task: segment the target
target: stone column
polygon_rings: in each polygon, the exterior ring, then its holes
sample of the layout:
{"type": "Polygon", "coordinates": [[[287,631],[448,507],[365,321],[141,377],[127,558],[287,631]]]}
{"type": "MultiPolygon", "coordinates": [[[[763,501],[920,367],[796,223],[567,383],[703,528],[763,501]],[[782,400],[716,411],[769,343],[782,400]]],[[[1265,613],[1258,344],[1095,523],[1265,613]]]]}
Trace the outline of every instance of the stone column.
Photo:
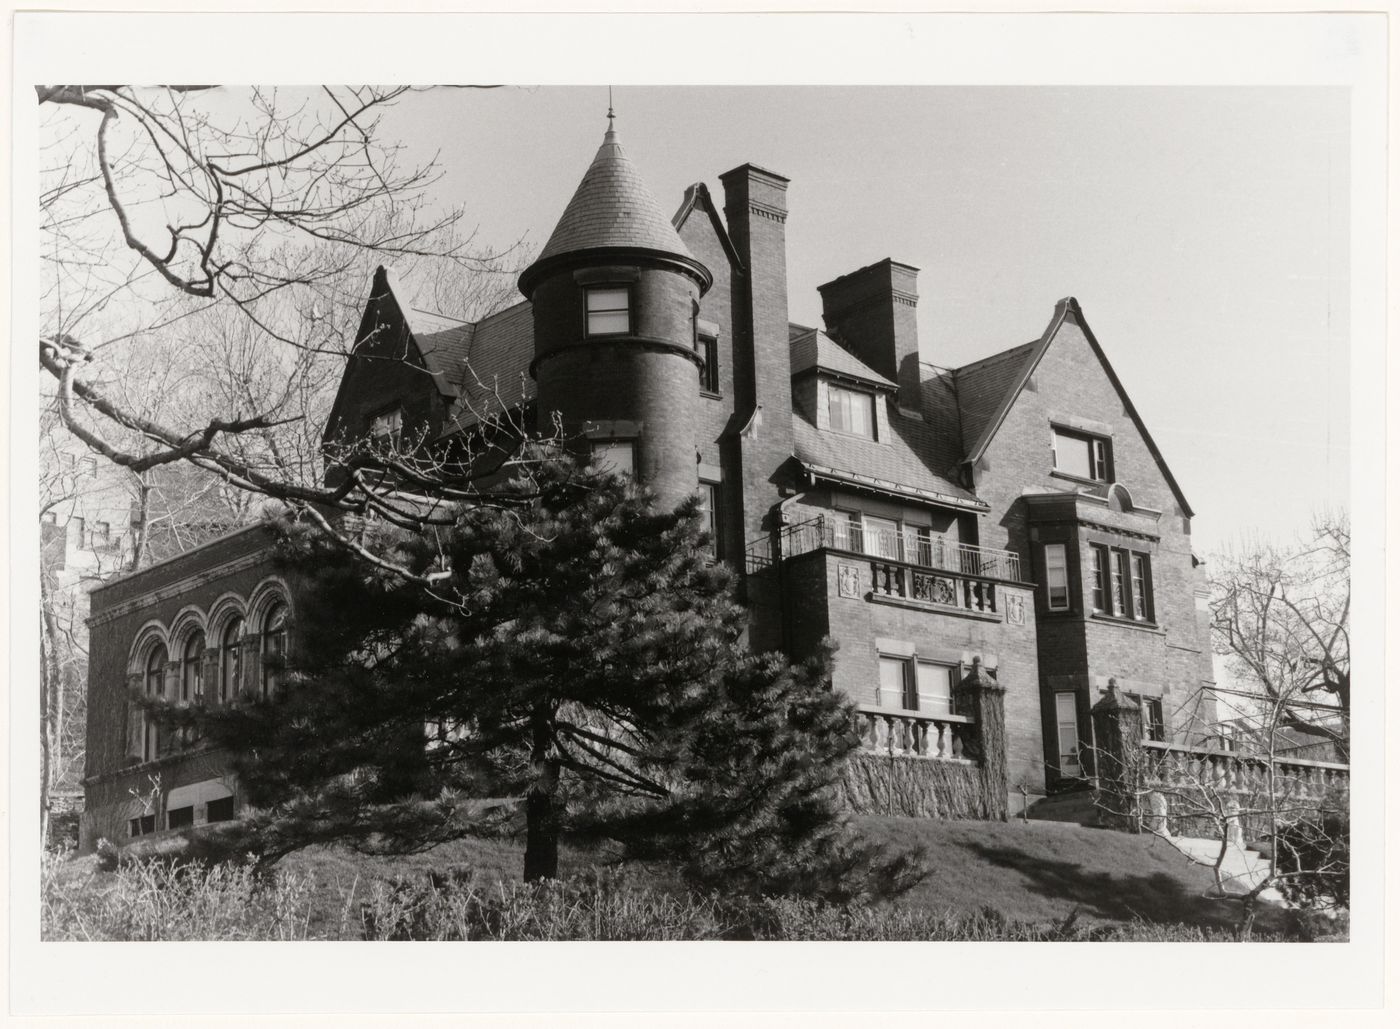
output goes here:
{"type": "Polygon", "coordinates": [[[1100,823],[1134,832],[1141,830],[1139,794],[1142,782],[1143,759],[1142,744],[1142,712],[1136,701],[1118,692],[1115,679],[1110,678],[1106,695],[1091,708],[1091,716],[1095,740],[1094,762],[1095,801],[1098,806],[1100,823]]]}
{"type": "Polygon", "coordinates": [[[983,668],[980,657],[975,657],[969,674],[963,678],[954,691],[955,713],[973,718],[974,724],[968,738],[964,738],[963,755],[979,764],[983,808],[987,819],[1006,821],[1008,816],[1008,777],[1006,760],[1004,701],[1005,690],[992,675],[983,668]]]}

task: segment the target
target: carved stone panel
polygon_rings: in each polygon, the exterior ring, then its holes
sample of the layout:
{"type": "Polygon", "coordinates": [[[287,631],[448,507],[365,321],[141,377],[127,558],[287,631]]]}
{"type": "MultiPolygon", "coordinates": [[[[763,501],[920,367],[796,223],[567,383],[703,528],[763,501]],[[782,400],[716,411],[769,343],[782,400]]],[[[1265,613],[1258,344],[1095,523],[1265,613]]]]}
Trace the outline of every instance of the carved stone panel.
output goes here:
{"type": "Polygon", "coordinates": [[[1025,596],[1018,592],[1005,592],[1003,597],[1006,610],[1006,620],[1009,625],[1025,625],[1025,596]]]}
{"type": "Polygon", "coordinates": [[[862,583],[861,578],[862,566],[848,563],[839,563],[838,568],[838,580],[839,596],[857,598],[862,595],[862,583]]]}

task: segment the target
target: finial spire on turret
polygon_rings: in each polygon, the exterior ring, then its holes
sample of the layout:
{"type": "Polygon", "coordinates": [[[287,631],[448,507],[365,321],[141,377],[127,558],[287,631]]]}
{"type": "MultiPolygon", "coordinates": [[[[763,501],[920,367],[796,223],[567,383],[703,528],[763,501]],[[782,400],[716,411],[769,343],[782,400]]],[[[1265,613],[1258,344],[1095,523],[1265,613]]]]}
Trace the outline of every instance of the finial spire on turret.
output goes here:
{"type": "Polygon", "coordinates": [[[608,122],[608,126],[605,138],[605,142],[613,142],[615,138],[614,118],[615,118],[613,102],[612,88],[610,84],[608,88],[609,92],[609,105],[607,113],[608,122]]]}

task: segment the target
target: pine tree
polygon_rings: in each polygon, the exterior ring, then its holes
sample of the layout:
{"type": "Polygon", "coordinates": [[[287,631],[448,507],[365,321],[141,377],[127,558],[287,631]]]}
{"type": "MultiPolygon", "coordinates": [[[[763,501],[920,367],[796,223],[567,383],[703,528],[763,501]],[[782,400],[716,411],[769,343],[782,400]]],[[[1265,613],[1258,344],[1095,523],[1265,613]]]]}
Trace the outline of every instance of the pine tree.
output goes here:
{"type": "Polygon", "coordinates": [[[711,559],[695,501],[659,512],[644,489],[625,479],[556,459],[519,482],[520,504],[462,507],[449,524],[413,533],[381,524],[362,526],[364,543],[414,573],[409,578],[352,558],[322,534],[289,521],[280,528],[279,561],[297,586],[291,662],[275,695],[205,712],[165,712],[192,721],[205,738],[234,752],[236,773],[254,813],[241,824],[236,844],[271,860],[310,843],[340,841],[370,852],[409,853],[509,823],[524,800],[526,880],[556,876],[560,836],[617,839],[633,856],[674,858],[693,879],[772,891],[850,895],[894,884],[911,869],[852,839],[832,789],[855,739],[849,704],[830,689],[830,651],[796,668],[775,655],[751,655],[743,642],[746,613],[734,599],[733,573],[711,559]]]}

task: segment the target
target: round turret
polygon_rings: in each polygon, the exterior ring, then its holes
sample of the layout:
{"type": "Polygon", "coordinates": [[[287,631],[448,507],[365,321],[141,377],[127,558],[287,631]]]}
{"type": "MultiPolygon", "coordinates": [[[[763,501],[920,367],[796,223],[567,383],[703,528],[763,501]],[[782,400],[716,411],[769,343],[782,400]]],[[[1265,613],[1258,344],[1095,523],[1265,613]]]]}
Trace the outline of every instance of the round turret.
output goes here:
{"type": "Polygon", "coordinates": [[[697,489],[696,440],[701,356],[696,352],[695,320],[699,299],[712,282],[710,272],[692,256],[621,147],[610,116],[608,130],[598,152],[538,259],[522,273],[518,285],[533,306],[535,354],[531,369],[536,382],[541,425],[558,412],[569,447],[633,472],[656,493],[659,503],[670,507],[697,489]]]}

